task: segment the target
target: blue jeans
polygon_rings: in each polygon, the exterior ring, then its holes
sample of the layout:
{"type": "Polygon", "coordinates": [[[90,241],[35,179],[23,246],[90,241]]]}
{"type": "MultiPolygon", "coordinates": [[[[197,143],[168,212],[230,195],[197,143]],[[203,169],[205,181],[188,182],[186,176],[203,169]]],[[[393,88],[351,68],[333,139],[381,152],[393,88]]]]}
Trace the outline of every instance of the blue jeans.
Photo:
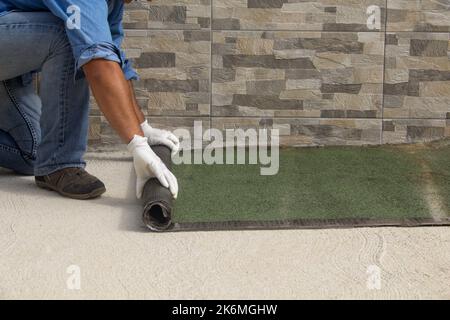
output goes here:
{"type": "Polygon", "coordinates": [[[64,23],[49,12],[12,12],[0,17],[0,167],[11,169],[21,174],[43,176],[68,167],[85,167],[83,156],[86,150],[87,142],[89,103],[89,89],[85,78],[75,79],[75,65],[73,53],[66,34],[64,23]],[[38,95],[29,76],[30,72],[41,72],[39,93],[38,95]]]}

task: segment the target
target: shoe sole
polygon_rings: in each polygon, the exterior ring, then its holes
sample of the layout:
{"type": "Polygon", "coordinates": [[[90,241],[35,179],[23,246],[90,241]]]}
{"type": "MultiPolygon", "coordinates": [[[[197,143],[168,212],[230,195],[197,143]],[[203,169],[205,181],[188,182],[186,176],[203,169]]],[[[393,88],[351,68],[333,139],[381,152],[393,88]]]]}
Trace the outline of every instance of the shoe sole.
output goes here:
{"type": "Polygon", "coordinates": [[[36,181],[36,185],[40,188],[47,190],[56,192],[65,197],[74,199],[79,200],[87,200],[97,198],[101,196],[102,194],[106,192],[106,188],[104,187],[94,190],[91,192],[87,194],[72,194],[64,192],[59,190],[53,186],[41,181],[36,181]]]}

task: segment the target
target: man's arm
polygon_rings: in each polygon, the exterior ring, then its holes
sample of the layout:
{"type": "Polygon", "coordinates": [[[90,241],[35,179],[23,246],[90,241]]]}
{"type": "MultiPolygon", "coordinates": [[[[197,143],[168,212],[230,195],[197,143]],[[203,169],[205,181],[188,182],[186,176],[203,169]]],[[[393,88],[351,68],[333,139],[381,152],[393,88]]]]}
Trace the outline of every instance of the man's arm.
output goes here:
{"type": "Polygon", "coordinates": [[[132,94],[132,99],[135,113],[138,119],[140,124],[141,124],[145,121],[145,117],[140,108],[137,102],[137,100],[135,96],[135,93],[132,81],[130,81],[132,80],[128,81],[131,94],[132,94]]]}
{"type": "Polygon", "coordinates": [[[112,126],[123,140],[124,142],[128,143],[133,139],[134,135],[145,136],[140,125],[144,120],[141,121],[135,108],[139,109],[134,98],[134,94],[131,89],[129,82],[125,79],[124,74],[119,64],[115,62],[102,59],[97,59],[91,61],[83,66],[83,70],[89,83],[100,109],[112,126]]]}

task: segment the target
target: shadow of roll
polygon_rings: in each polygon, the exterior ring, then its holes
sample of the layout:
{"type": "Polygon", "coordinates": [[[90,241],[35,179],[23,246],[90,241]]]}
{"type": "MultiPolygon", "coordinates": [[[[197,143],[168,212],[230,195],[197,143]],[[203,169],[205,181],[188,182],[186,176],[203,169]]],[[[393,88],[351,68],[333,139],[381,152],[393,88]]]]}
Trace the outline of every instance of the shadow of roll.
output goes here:
{"type": "MultiPolygon", "coordinates": [[[[158,179],[152,177],[144,186],[142,198],[142,203],[144,207],[143,216],[143,221],[147,228],[153,231],[165,231],[171,228],[172,224],[172,214],[174,203],[174,199],[169,189],[161,185],[158,179]]],[[[172,166],[171,151],[168,147],[159,145],[157,146],[151,146],[152,150],[158,155],[170,171],[172,166]]]]}

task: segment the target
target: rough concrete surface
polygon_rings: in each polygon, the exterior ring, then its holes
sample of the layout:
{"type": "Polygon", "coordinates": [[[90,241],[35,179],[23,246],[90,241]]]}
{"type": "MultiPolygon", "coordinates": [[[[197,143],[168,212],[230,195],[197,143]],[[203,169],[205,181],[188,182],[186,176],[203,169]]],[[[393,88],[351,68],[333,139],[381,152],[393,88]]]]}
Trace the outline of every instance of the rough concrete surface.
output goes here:
{"type": "Polygon", "coordinates": [[[450,299],[450,228],[416,228],[412,229],[392,228],[341,230],[312,230],[184,233],[152,234],[143,229],[141,221],[141,206],[135,201],[131,162],[91,160],[88,167],[90,172],[102,178],[108,186],[108,192],[100,199],[86,202],[64,199],[53,193],[35,188],[32,178],[15,176],[5,171],[0,171],[0,298],[89,299],[111,298],[180,299],[229,299],[364,298],[423,298],[450,299]],[[75,265],[80,268],[81,289],[69,290],[75,265]]]}

